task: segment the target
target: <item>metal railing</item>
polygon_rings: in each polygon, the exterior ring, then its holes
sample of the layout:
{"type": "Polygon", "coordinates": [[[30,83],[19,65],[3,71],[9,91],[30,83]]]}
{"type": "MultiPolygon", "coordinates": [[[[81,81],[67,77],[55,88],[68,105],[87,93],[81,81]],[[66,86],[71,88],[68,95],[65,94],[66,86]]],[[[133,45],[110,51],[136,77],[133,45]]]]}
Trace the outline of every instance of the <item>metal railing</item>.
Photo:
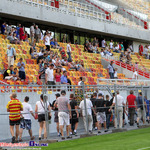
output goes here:
{"type": "MultiPolygon", "coordinates": [[[[118,85],[114,83],[115,84],[108,85],[107,83],[104,85],[88,85],[76,86],[72,86],[71,91],[70,89],[66,89],[67,96],[66,94],[66,96],[69,100],[70,94],[74,94],[76,98],[78,108],[77,111],[81,114],[81,112],[85,111],[85,115],[83,119],[82,115],[80,115],[79,116],[79,125],[77,129],[78,137],[79,138],[81,133],[82,134],[90,134],[89,129],[91,128],[89,124],[92,123],[93,129],[95,126],[95,119],[91,123],[88,118],[89,116],[88,111],[93,109],[93,115],[92,117],[94,118],[94,115],[99,115],[98,111],[102,110],[106,113],[105,117],[107,117],[106,108],[109,113],[111,117],[106,121],[106,124],[108,120],[111,122],[109,131],[110,133],[113,128],[113,120],[115,119],[116,122],[115,125],[116,128],[122,128],[124,127],[120,125],[120,117],[123,117],[123,113],[124,113],[126,122],[128,124],[123,128],[130,129],[128,121],[129,121],[128,116],[131,112],[129,114],[129,105],[126,105],[126,101],[125,101],[123,106],[118,105],[117,103],[118,101],[116,96],[115,102],[113,99],[113,103],[115,103],[114,107],[109,106],[103,107],[104,106],[98,107],[93,103],[93,107],[89,108],[86,103],[88,103],[86,99],[90,99],[92,94],[96,92],[98,94],[102,92],[103,92],[104,100],[106,100],[104,95],[109,95],[109,99],[113,98],[112,97],[112,93],[117,93],[118,89],[119,91],[121,96],[126,100],[127,95],[129,95],[129,91],[132,90],[134,91],[136,96],[138,96],[138,93],[142,91],[143,95],[142,99],[143,103],[138,105],[139,106],[135,105],[135,111],[133,115],[136,116],[136,110],[138,113],[138,109],[142,109],[139,107],[143,105],[143,115],[145,122],[141,123],[139,122],[140,125],[144,124],[144,125],[148,124],[146,122],[146,113],[147,105],[145,105],[144,100],[144,96],[149,96],[149,88],[145,86],[141,85],[141,86],[136,85],[134,86],[126,86],[118,85]],[[80,103],[83,99],[84,104],[83,108],[79,108],[80,103]],[[120,116],[120,111],[122,112],[122,116],[120,116]],[[123,110],[124,107],[124,112],[123,110]],[[95,109],[95,114],[94,112],[95,109]]],[[[41,86],[30,86],[22,85],[22,91],[19,91],[15,88],[19,85],[12,85],[6,86],[5,84],[5,93],[1,92],[0,95],[0,99],[4,101],[2,105],[0,105],[0,110],[2,110],[2,112],[0,112],[0,119],[4,121],[3,122],[0,126],[1,129],[5,129],[0,131],[1,136],[2,134],[3,140],[1,137],[0,141],[5,140],[9,141],[10,137],[9,130],[4,130],[6,129],[5,128],[9,129],[8,118],[9,113],[6,112],[6,106],[5,106],[10,99],[9,97],[9,93],[15,92],[17,93],[17,97],[22,103],[23,101],[25,96],[29,96],[30,100],[29,101],[33,108],[33,113],[35,114],[34,108],[36,104],[37,101],[40,100],[40,95],[43,94],[44,96],[44,103],[47,101],[51,103],[55,100],[55,94],[60,92],[60,91],[65,88],[59,86],[59,91],[56,90],[57,85],[53,85],[51,89],[45,87],[45,85],[41,86]]],[[[52,117],[51,122],[48,118],[49,112],[45,106],[45,113],[47,136],[48,139],[55,139],[53,138],[60,140],[60,137],[57,137],[57,133],[56,126],[54,119],[56,111],[51,110],[52,117]]],[[[34,140],[38,140],[38,132],[39,128],[37,122],[38,121],[31,118],[32,122],[33,135],[36,135],[36,139],[34,140]]],[[[26,141],[30,140],[27,134],[23,134],[23,140],[26,141]]],[[[136,118],[135,116],[133,122],[135,123],[136,118]]],[[[92,129],[94,134],[95,132],[97,135],[97,132],[92,129]]],[[[135,129],[138,127],[134,126],[135,127],[131,129],[135,129]]],[[[103,129],[101,131],[105,131],[106,129],[107,128],[103,129]]],[[[75,112],[75,109],[70,110],[75,112]]],[[[3,87],[2,84],[0,87],[3,87]]],[[[59,109],[58,112],[59,114],[59,109]]]]}
{"type": "Polygon", "coordinates": [[[96,11],[92,6],[77,2],[76,1],[68,0],[67,3],[62,1],[60,1],[60,8],[56,8],[54,4],[53,6],[52,3],[54,1],[40,0],[8,0],[10,1],[19,2],[30,5],[34,7],[47,7],[45,8],[52,10],[50,11],[55,11],[63,13],[72,15],[89,19],[93,19],[99,21],[103,21],[117,24],[122,26],[123,25],[130,27],[135,28],[135,27],[140,29],[141,30],[147,31],[149,30],[145,30],[143,25],[141,24],[139,24],[139,25],[134,22],[135,19],[132,19],[132,16],[130,21],[128,18],[126,18],[120,14],[113,12],[109,14],[103,13],[105,12],[101,12],[97,9],[96,11]]]}

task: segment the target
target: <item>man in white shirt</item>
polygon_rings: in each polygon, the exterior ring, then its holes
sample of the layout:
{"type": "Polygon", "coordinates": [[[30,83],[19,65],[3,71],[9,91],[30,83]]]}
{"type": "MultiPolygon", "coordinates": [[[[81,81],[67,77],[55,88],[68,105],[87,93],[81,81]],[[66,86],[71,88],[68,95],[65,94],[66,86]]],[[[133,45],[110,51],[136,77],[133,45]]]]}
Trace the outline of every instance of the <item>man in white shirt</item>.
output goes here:
{"type": "MultiPolygon", "coordinates": [[[[50,64],[49,68],[46,69],[45,74],[45,81],[47,85],[55,85],[53,72],[54,64],[50,64]]],[[[50,88],[51,88],[51,86],[47,87],[50,88]]]]}
{"type": "Polygon", "coordinates": [[[29,98],[30,97],[26,96],[23,103],[22,102],[23,107],[23,111],[21,111],[22,115],[22,118],[20,128],[21,128],[19,134],[19,142],[22,142],[22,134],[24,129],[26,128],[28,130],[30,137],[31,140],[35,140],[33,139],[36,137],[32,136],[31,121],[30,113],[35,119],[34,113],[33,115],[33,110],[31,106],[28,102],[29,102],[29,98]]]}
{"type": "Polygon", "coordinates": [[[34,41],[35,31],[34,27],[35,29],[35,24],[33,22],[33,24],[30,28],[30,33],[31,43],[33,46],[34,41]]]}
{"type": "Polygon", "coordinates": [[[67,50],[68,58],[68,62],[72,62],[71,53],[71,44],[70,46],[71,42],[69,41],[67,45],[67,50]]]}
{"type": "Polygon", "coordinates": [[[113,44],[113,40],[112,39],[109,45],[110,49],[113,49],[114,48],[113,44]]]}
{"type": "Polygon", "coordinates": [[[135,71],[132,76],[132,79],[137,80],[138,79],[138,75],[137,71],[135,71]]]}
{"type": "Polygon", "coordinates": [[[102,48],[105,48],[106,47],[106,43],[105,39],[103,40],[102,41],[102,48]]]}
{"type": "MultiPolygon", "coordinates": [[[[86,96],[86,100],[85,98],[86,106],[88,120],[89,132],[92,133],[93,118],[92,117],[92,108],[95,115],[96,115],[94,108],[93,110],[93,105],[91,101],[90,99],[89,101],[87,94],[86,96]]],[[[84,101],[83,99],[80,103],[79,108],[80,108],[82,112],[83,120],[86,132],[87,130],[86,118],[85,107],[84,101]]]]}
{"type": "Polygon", "coordinates": [[[112,107],[111,105],[111,110],[114,105],[115,107],[115,128],[117,128],[117,119],[118,121],[117,116],[117,108],[118,110],[119,124],[119,128],[122,128],[123,122],[123,106],[125,105],[124,100],[124,99],[120,94],[119,96],[119,91],[117,91],[117,94],[115,98],[114,96],[112,107]]]}

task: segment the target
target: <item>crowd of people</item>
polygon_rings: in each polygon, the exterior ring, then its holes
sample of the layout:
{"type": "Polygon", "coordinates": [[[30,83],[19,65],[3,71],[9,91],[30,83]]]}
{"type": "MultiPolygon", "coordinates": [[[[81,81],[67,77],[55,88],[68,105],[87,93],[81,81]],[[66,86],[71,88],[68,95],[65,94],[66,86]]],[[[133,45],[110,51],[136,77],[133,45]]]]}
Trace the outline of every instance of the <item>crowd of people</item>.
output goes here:
{"type": "Polygon", "coordinates": [[[39,100],[36,102],[35,109],[35,113],[31,106],[28,102],[29,102],[29,97],[26,96],[23,103],[18,100],[15,92],[10,96],[10,100],[7,105],[7,111],[10,112],[9,118],[10,130],[12,137],[12,143],[18,142],[22,142],[22,134],[24,129],[28,129],[31,140],[35,138],[32,133],[31,124],[31,118],[30,114],[36,119],[38,120],[39,124],[39,140],[43,139],[42,138],[42,132],[44,128],[44,139],[48,138],[47,137],[46,126],[46,121],[45,114],[48,109],[48,120],[50,120],[52,116],[51,111],[52,110],[55,112],[54,117],[54,121],[56,124],[57,133],[63,141],[65,139],[64,132],[64,128],[66,124],[67,139],[72,138],[72,134],[73,135],[77,136],[78,125],[79,121],[79,117],[82,117],[84,123],[85,131],[92,134],[95,129],[99,135],[102,131],[102,127],[104,127],[104,132],[108,132],[111,126],[115,128],[123,128],[128,122],[125,122],[125,116],[128,117],[129,125],[133,127],[136,122],[138,128],[141,120],[145,124],[145,115],[149,124],[150,108],[150,102],[145,95],[144,97],[142,92],[139,92],[137,97],[135,96],[133,91],[131,90],[129,95],[126,98],[122,96],[118,90],[116,93],[112,93],[112,98],[108,95],[105,96],[101,90],[97,90],[91,95],[90,99],[88,95],[85,95],[85,99],[79,102],[77,98],[71,93],[69,99],[66,95],[66,91],[62,90],[61,92],[56,94],[56,101],[55,99],[51,105],[49,102],[47,96],[41,95],[39,100]],[[16,129],[16,135],[14,132],[14,125],[16,129]],[[15,111],[14,111],[13,107],[16,107],[15,111]]]}

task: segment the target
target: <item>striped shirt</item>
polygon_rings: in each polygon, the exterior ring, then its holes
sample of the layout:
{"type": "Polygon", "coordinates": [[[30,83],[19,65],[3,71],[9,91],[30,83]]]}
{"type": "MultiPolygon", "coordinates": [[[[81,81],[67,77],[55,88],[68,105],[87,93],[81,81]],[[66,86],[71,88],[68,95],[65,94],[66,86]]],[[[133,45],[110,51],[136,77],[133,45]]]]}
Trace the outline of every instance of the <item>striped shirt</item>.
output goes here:
{"type": "Polygon", "coordinates": [[[9,119],[12,121],[16,121],[20,119],[20,114],[12,114],[15,113],[20,113],[21,108],[23,108],[23,106],[21,102],[17,99],[12,99],[14,100],[9,101],[6,107],[8,109],[9,109],[10,114],[9,115],[9,119]]]}

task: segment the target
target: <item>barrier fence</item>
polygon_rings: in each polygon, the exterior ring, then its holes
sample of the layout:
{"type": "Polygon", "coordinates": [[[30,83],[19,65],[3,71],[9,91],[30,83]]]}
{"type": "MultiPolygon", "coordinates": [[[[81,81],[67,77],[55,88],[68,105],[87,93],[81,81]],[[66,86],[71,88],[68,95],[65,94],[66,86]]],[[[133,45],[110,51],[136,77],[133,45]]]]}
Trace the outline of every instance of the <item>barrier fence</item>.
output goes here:
{"type": "MultiPolygon", "coordinates": [[[[142,86],[132,85],[127,86],[125,85],[118,85],[113,81],[111,82],[115,84],[107,85],[109,84],[101,85],[86,85],[76,86],[70,85],[66,86],[62,85],[58,86],[59,85],[51,85],[51,87],[44,85],[40,86],[34,85],[23,86],[25,85],[1,85],[0,100],[1,98],[0,113],[0,120],[3,120],[0,126],[0,133],[1,137],[0,141],[6,140],[10,142],[11,135],[9,129],[9,116],[8,118],[9,113],[7,113],[6,108],[8,101],[10,101],[9,95],[14,92],[17,93],[17,98],[23,103],[25,96],[29,96],[30,100],[29,101],[33,109],[33,113],[35,114],[35,108],[36,102],[40,100],[40,95],[43,94],[44,96],[44,102],[46,126],[47,138],[52,139],[56,138],[57,139],[61,139],[57,134],[56,123],[55,123],[57,115],[60,112],[52,108],[49,112],[47,109],[47,100],[51,105],[56,98],[54,94],[62,92],[60,90],[66,90],[66,96],[69,100],[70,94],[74,94],[77,105],[77,110],[73,109],[71,110],[72,114],[70,119],[70,123],[74,129],[74,121],[78,118],[78,122],[77,135],[76,137],[78,138],[80,134],[89,134],[93,133],[100,134],[100,132],[94,131],[99,123],[103,124],[104,128],[98,127],[98,131],[105,132],[111,132],[114,128],[118,128],[135,129],[137,128],[136,122],[139,116],[140,118],[139,125],[144,125],[148,124],[146,121],[149,114],[149,106],[146,100],[145,96],[149,97],[149,86],[145,86],[141,85],[142,86]],[[126,100],[131,90],[133,91],[135,96],[138,96],[141,91],[142,95],[142,102],[137,104],[132,104],[136,107],[130,107],[133,105],[126,105],[126,100]],[[91,95],[93,95],[93,93],[97,93],[97,95],[101,93],[104,100],[104,104],[100,104],[96,101],[102,101],[100,100],[91,99],[91,95]],[[118,100],[117,91],[119,91],[119,95],[123,96],[123,103],[120,104],[120,97],[118,100]],[[73,115],[74,112],[79,113],[79,118],[75,115],[75,119],[73,115]],[[48,115],[50,111],[52,116],[51,120],[49,120],[48,115]],[[91,100],[93,107],[89,105],[89,101],[87,99],[91,100]],[[80,104],[83,99],[82,108],[79,108],[80,104]],[[109,101],[105,99],[107,94],[109,97],[109,101]],[[115,93],[114,100],[110,101],[113,97],[113,93],[115,93]],[[96,120],[100,121],[98,124],[96,120]],[[91,115],[89,112],[92,111],[91,115]],[[92,127],[92,133],[91,130],[91,125],[92,127]],[[106,129],[109,128],[109,130],[106,129]]],[[[38,140],[39,130],[39,126],[38,121],[31,116],[32,124],[33,135],[36,135],[36,140],[38,140]]],[[[22,139],[26,141],[26,140],[30,140],[28,133],[25,130],[22,139]]],[[[68,132],[72,132],[71,128],[68,132]]],[[[98,99],[98,97],[95,98],[98,99]]]]}

